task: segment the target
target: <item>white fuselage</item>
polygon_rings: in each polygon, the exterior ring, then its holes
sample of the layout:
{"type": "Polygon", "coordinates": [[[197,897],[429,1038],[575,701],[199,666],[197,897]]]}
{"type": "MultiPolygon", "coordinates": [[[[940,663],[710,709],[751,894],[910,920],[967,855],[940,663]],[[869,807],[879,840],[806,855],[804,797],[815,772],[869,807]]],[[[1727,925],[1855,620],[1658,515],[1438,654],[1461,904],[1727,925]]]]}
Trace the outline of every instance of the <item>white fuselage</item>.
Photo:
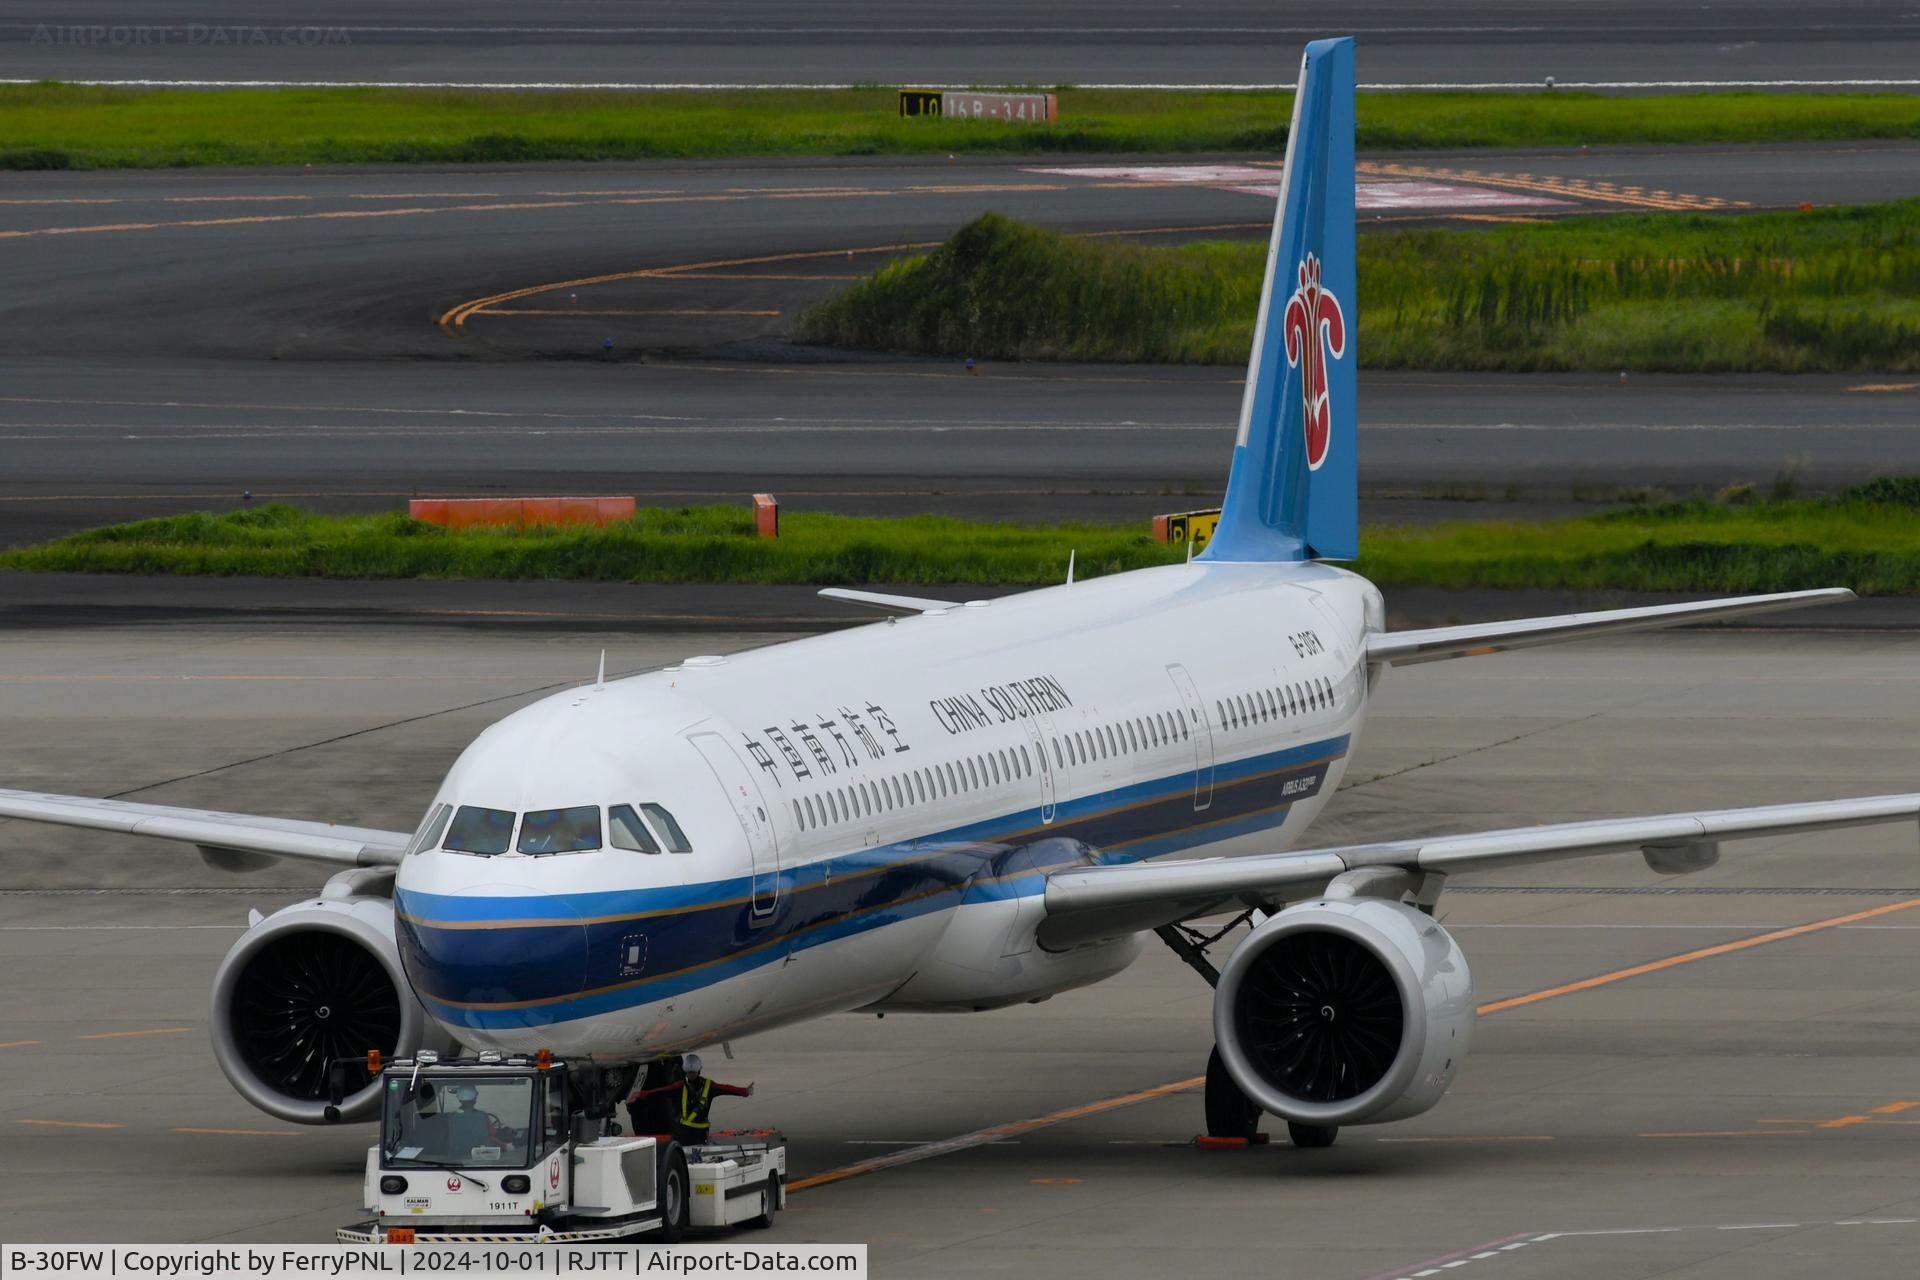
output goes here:
{"type": "Polygon", "coordinates": [[[1295,841],[1335,789],[1366,711],[1365,634],[1381,627],[1380,594],[1362,578],[1318,564],[1189,564],[1087,581],[678,666],[545,699],[488,728],[453,766],[434,803],[521,814],[589,805],[648,813],[658,853],[610,846],[570,853],[413,852],[396,876],[397,929],[408,975],[426,1008],[466,1045],[616,1060],[647,1059],[817,1015],[856,1008],[982,1009],[1038,999],[1119,972],[1140,950],[1137,936],[1054,954],[1034,944],[1047,873],[1088,862],[1279,851],[1295,841]],[[668,811],[685,837],[682,853],[657,808],[668,811]]]}

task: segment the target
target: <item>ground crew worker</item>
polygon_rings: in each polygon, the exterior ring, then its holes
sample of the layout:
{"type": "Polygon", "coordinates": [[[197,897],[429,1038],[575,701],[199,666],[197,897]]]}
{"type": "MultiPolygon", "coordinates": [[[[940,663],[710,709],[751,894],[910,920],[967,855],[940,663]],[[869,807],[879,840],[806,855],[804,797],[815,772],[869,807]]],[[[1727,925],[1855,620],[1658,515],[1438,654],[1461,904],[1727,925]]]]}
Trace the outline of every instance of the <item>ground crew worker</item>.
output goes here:
{"type": "Polygon", "coordinates": [[[689,1145],[707,1142],[710,1130],[710,1110],[715,1094],[740,1097],[752,1096],[753,1085],[735,1086],[713,1081],[704,1076],[702,1062],[698,1054],[686,1054],[681,1063],[684,1074],[665,1083],[636,1090],[629,1100],[632,1115],[636,1122],[635,1133],[644,1132],[638,1122],[642,1112],[640,1104],[659,1094],[667,1105],[668,1132],[681,1143],[689,1145]]]}

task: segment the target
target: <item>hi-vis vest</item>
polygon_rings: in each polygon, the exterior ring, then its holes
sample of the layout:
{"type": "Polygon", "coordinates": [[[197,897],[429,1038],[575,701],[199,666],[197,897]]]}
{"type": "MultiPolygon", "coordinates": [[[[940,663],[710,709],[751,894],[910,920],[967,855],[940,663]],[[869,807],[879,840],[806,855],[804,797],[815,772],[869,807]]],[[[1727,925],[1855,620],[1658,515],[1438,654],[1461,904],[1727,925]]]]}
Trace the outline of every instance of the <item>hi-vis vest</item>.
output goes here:
{"type": "Polygon", "coordinates": [[[701,1076],[697,1096],[692,1081],[687,1081],[680,1091],[679,1122],[684,1128],[702,1130],[708,1129],[712,1095],[712,1080],[701,1076]]]}

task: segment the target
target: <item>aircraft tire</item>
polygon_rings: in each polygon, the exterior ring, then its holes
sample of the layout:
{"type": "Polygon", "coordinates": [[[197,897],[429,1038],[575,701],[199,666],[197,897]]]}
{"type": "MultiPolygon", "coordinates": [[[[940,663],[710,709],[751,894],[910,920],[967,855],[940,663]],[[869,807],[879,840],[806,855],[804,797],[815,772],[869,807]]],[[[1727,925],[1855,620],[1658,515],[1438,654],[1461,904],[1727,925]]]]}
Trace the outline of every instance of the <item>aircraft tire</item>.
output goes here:
{"type": "Polygon", "coordinates": [[[1209,1056],[1205,1078],[1204,1103],[1207,1132],[1210,1137],[1252,1139],[1257,1131],[1263,1112],[1244,1093],[1226,1071],[1218,1049],[1214,1047],[1209,1056]]]}
{"type": "Polygon", "coordinates": [[[1326,1148],[1333,1145],[1339,1131],[1338,1126],[1324,1126],[1298,1123],[1289,1121],[1288,1126],[1289,1137],[1294,1147],[1308,1149],[1326,1148]]]}

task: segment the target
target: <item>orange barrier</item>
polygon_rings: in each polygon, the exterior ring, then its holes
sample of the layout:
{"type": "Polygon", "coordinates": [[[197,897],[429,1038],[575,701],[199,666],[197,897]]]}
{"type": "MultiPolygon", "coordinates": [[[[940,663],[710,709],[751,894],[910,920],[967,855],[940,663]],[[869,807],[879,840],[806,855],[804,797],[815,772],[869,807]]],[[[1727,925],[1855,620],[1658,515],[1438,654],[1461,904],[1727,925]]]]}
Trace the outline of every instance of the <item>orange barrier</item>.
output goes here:
{"type": "Polygon", "coordinates": [[[604,525],[633,519],[637,503],[632,496],[620,497],[478,498],[416,499],[409,502],[409,512],[413,519],[458,529],[475,526],[511,526],[516,527],[583,524],[604,525]]]}
{"type": "Polygon", "coordinates": [[[778,503],[771,493],[755,493],[753,497],[757,534],[763,538],[778,538],[778,503]]]}

